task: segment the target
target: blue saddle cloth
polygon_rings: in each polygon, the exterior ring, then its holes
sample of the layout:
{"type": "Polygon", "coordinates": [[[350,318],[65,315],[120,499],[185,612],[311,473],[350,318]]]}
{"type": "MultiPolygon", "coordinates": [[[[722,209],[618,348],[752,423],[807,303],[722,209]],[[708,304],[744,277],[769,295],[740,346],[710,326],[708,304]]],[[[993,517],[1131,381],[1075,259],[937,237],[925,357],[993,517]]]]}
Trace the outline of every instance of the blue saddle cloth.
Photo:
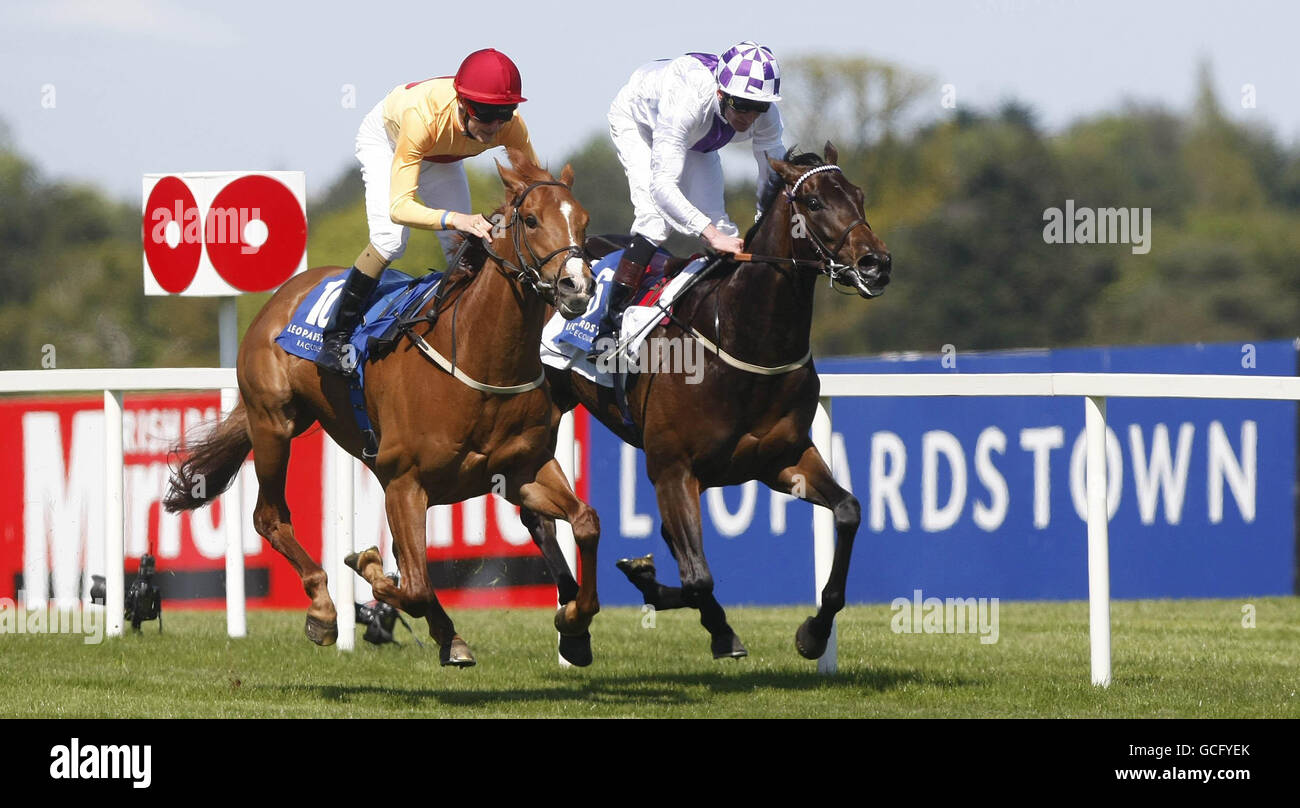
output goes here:
{"type": "MultiPolygon", "coordinates": [[[[398,323],[417,314],[436,295],[443,273],[433,273],[417,278],[389,268],[381,276],[360,325],[355,329],[350,340],[356,361],[355,372],[349,379],[349,394],[355,419],[364,441],[362,459],[368,462],[377,456],[377,438],[365,407],[364,374],[366,363],[379,352],[392,346],[398,336],[398,323]]],[[[314,361],[320,352],[325,324],[330,322],[346,276],[340,275],[323,279],[305,297],[276,341],[287,353],[314,361]]]]}
{"type": "MultiPolygon", "coordinates": [[[[351,343],[356,352],[358,381],[363,384],[365,364],[375,347],[391,340],[396,325],[401,318],[413,316],[436,294],[443,273],[432,273],[416,278],[397,270],[387,268],[380,278],[363,318],[363,323],[352,332],[351,343]]],[[[325,278],[304,297],[289,323],[275,341],[289,354],[315,361],[322,343],[324,326],[330,322],[344,281],[344,275],[325,278]]]]}
{"type": "MultiPolygon", "coordinates": [[[[613,276],[624,250],[616,250],[595,262],[590,269],[597,282],[596,292],[587,310],[582,316],[566,322],[556,340],[572,345],[585,352],[590,352],[594,343],[600,336],[600,326],[608,309],[613,276]]],[[[665,250],[657,250],[649,263],[631,303],[635,306],[664,283],[666,262],[673,257],[665,250]]]]}

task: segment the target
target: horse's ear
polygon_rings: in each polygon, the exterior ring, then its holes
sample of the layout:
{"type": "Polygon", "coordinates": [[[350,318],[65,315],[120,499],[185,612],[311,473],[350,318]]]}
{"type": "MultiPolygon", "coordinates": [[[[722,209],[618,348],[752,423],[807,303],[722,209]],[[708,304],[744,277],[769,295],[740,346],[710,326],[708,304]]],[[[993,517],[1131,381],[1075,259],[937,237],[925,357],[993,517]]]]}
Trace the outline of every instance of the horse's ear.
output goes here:
{"type": "Polygon", "coordinates": [[[838,164],[838,152],[831,142],[829,140],[825,143],[824,152],[824,158],[827,164],[833,165],[838,164]]]}
{"type": "Polygon", "coordinates": [[[524,179],[518,172],[501,164],[499,161],[495,161],[498,169],[499,174],[508,193],[512,197],[517,196],[526,186],[524,179]]]}
{"type": "Polygon", "coordinates": [[[574,172],[571,164],[566,164],[563,169],[559,178],[562,183],[571,189],[573,186],[574,176],[574,172]]]}
{"type": "Polygon", "coordinates": [[[511,165],[515,170],[522,173],[531,167],[536,167],[529,156],[520,148],[513,146],[508,146],[505,150],[511,165]]]}
{"type": "Polygon", "coordinates": [[[802,174],[804,170],[787,162],[773,158],[768,155],[767,159],[770,166],[784,181],[788,185],[793,185],[799,178],[802,174]]]}

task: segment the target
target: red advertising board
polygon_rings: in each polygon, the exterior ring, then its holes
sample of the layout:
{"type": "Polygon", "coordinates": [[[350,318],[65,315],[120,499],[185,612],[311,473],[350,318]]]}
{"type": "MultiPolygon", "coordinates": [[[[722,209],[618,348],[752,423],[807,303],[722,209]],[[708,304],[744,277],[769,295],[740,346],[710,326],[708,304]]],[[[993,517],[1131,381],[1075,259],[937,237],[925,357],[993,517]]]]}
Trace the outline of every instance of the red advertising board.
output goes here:
{"type": "MultiPolygon", "coordinates": [[[[85,598],[91,574],[103,574],[103,420],[100,396],[0,399],[0,434],[7,437],[10,449],[0,457],[0,597],[17,598],[20,592],[29,603],[48,599],[67,604],[85,598]]],[[[220,501],[195,512],[166,514],[159,505],[169,477],[168,450],[182,437],[218,417],[218,394],[126,395],[124,405],[124,511],[128,582],[143,552],[155,555],[166,606],[224,607],[225,518],[220,501]]],[[[429,573],[443,603],[449,607],[553,605],[555,589],[513,506],[491,495],[462,504],[430,508],[426,544],[429,573]]],[[[308,602],[296,573],[252,528],[251,513],[258,489],[250,458],[240,479],[248,606],[305,608],[308,602]]],[[[323,432],[314,428],[294,442],[287,495],[297,538],[309,554],[320,560],[325,530],[325,466],[330,462],[323,432]]],[[[356,494],[356,546],[378,545],[387,556],[392,552],[380,487],[369,471],[361,469],[356,494]]],[[[577,428],[579,444],[586,447],[587,420],[579,416],[577,428]]],[[[579,460],[578,491],[585,498],[586,484],[579,460]]],[[[357,578],[359,597],[369,597],[365,583],[357,578]]]]}

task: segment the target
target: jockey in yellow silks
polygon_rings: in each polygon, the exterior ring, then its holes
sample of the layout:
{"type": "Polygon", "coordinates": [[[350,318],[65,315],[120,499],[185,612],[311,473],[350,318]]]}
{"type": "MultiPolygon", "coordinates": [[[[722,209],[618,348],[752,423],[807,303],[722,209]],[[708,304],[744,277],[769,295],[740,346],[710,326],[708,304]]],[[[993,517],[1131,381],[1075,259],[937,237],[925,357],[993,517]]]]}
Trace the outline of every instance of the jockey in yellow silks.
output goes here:
{"type": "Polygon", "coordinates": [[[534,163],[538,162],[523,119],[514,112],[522,101],[520,72],[510,59],[494,49],[474,51],[463,62],[455,75],[397,86],[365,116],[356,139],[356,155],[362,167],[370,242],[348,272],[316,362],[321,369],[345,375],[352,373],[353,356],[347,345],[382,271],[405,251],[410,227],[435,231],[449,253],[454,231],[485,238],[493,227],[482,215],[469,212],[471,201],[463,160],[497,146],[520,148],[534,163]]]}

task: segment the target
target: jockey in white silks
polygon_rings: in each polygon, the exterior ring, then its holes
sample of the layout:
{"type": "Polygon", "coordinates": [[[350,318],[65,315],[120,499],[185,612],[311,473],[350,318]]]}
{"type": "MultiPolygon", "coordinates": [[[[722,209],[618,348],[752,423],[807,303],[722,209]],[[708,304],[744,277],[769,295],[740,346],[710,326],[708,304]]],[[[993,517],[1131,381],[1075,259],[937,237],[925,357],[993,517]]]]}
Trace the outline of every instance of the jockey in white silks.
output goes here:
{"type": "Polygon", "coordinates": [[[615,328],[657,246],[674,230],[700,238],[718,252],[738,253],[744,250],[738,228],[727,215],[724,204],[724,180],[718,150],[728,143],[750,140],[758,167],[757,190],[760,198],[770,172],[767,155],[779,158],[784,154],[782,118],[774,102],[780,100],[780,68],[769,49],[745,40],[719,56],[695,52],[675,59],[654,61],[637,69],[612,102],[608,116],[613,142],[628,179],[635,214],[632,245],[626,250],[615,273],[605,325],[615,328]]]}

